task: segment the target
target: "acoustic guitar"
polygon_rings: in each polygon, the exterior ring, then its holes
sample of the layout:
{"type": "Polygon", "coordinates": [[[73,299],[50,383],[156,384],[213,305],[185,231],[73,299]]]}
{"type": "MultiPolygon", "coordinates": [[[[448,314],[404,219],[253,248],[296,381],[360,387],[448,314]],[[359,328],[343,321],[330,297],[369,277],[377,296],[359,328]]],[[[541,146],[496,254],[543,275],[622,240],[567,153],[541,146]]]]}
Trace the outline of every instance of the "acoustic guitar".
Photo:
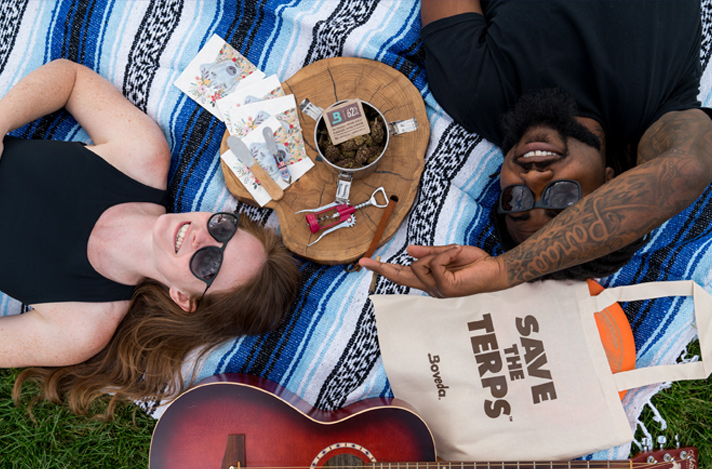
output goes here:
{"type": "Polygon", "coordinates": [[[616,461],[518,462],[464,462],[450,463],[437,461],[434,439],[425,422],[402,400],[387,398],[370,398],[331,412],[316,409],[286,389],[271,381],[250,375],[236,374],[222,374],[207,379],[184,393],[168,406],[155,427],[151,443],[149,469],[309,468],[328,467],[353,468],[367,466],[376,469],[493,469],[562,468],[697,469],[696,449],[692,448],[642,453],[632,460],[616,461]]]}

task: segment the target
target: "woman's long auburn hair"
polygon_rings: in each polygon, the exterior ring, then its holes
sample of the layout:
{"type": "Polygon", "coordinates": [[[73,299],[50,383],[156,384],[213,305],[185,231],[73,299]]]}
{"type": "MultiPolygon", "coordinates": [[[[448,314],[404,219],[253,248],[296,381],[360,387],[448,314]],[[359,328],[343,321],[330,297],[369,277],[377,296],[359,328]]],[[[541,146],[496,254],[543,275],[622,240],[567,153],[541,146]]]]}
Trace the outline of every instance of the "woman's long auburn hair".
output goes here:
{"type": "Polygon", "coordinates": [[[198,351],[195,363],[214,347],[236,336],[260,334],[273,330],[279,326],[296,298],[300,285],[300,275],[296,263],[275,233],[259,226],[245,217],[240,218],[240,227],[257,238],[266,250],[266,260],[262,268],[254,278],[230,292],[207,294],[193,313],[186,312],[171,300],[166,286],[149,279],[136,288],[129,310],[106,347],[91,359],[76,365],[57,368],[29,368],[22,371],[16,380],[12,397],[19,406],[21,388],[25,382],[36,382],[40,388],[40,395],[35,397],[29,405],[43,399],[55,403],[66,402],[73,413],[84,416],[91,412],[94,401],[110,393],[108,407],[98,416],[108,420],[112,418],[118,404],[129,401],[169,400],[176,397],[187,385],[180,369],[191,351],[198,351]]]}

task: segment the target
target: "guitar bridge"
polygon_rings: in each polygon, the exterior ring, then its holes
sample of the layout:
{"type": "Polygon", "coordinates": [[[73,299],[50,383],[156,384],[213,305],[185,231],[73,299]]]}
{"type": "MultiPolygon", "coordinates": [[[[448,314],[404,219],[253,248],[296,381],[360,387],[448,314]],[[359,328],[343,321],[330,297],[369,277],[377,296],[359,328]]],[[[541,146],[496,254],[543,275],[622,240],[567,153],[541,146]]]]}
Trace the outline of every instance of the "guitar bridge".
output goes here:
{"type": "Polygon", "coordinates": [[[227,436],[227,443],[221,468],[224,469],[242,469],[246,467],[245,436],[244,434],[231,434],[227,436]]]}

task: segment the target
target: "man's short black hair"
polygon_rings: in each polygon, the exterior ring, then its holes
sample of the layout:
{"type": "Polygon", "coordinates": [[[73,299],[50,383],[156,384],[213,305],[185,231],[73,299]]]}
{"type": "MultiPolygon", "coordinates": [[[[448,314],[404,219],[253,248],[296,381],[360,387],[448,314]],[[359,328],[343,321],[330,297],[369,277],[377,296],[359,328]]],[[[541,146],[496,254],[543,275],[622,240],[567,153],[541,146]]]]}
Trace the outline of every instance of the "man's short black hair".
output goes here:
{"type": "MultiPolygon", "coordinates": [[[[534,125],[545,125],[558,131],[564,139],[570,137],[599,150],[601,149],[601,142],[599,138],[574,118],[580,113],[574,99],[559,88],[544,89],[529,91],[522,95],[513,108],[503,116],[502,123],[504,138],[501,148],[505,155],[519,141],[526,131],[534,125]]],[[[581,280],[604,277],[613,274],[630,261],[635,252],[645,243],[645,238],[640,238],[632,243],[609,254],[585,263],[543,276],[537,279],[581,280]]],[[[501,214],[494,208],[491,215],[497,238],[505,251],[513,248],[518,244],[511,236],[505,224],[505,215],[501,214]]],[[[629,167],[613,167],[618,174],[629,167]]],[[[613,148],[607,147],[607,157],[613,148]]],[[[619,154],[614,159],[623,160],[619,154]]]]}
{"type": "Polygon", "coordinates": [[[521,138],[528,129],[537,125],[544,125],[558,131],[563,139],[570,137],[601,151],[601,142],[598,136],[593,133],[576,119],[579,114],[579,109],[573,97],[558,88],[546,88],[526,92],[519,98],[513,108],[503,115],[502,120],[503,138],[501,149],[505,155],[521,138]]]}

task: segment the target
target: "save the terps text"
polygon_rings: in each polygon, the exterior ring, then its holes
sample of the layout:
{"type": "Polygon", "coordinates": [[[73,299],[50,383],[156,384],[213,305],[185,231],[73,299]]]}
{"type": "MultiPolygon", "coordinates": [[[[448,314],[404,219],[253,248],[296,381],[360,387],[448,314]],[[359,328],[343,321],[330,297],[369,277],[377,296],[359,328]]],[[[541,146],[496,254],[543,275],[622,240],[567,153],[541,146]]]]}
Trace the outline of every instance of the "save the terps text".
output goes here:
{"type": "Polygon", "coordinates": [[[551,373],[547,366],[548,361],[542,340],[536,338],[539,328],[539,324],[535,317],[530,315],[520,318],[515,318],[515,325],[520,337],[519,342],[501,350],[498,344],[491,314],[484,314],[481,320],[468,322],[471,345],[483,389],[488,390],[492,398],[484,401],[484,410],[487,417],[494,418],[511,414],[511,406],[506,398],[509,390],[508,381],[522,380],[528,377],[536,379],[536,383],[531,386],[532,403],[536,405],[548,400],[555,400],[557,396],[551,373]]]}

